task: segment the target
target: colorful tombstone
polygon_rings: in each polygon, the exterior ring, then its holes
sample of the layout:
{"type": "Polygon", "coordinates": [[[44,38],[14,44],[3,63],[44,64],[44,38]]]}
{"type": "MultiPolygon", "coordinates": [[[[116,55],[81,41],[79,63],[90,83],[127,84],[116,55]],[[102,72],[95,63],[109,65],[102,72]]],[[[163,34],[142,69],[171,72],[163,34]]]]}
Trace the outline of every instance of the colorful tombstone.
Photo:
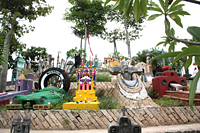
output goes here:
{"type": "Polygon", "coordinates": [[[170,90],[171,86],[172,88],[171,84],[176,83],[174,84],[179,84],[183,86],[186,86],[187,88],[187,82],[185,77],[182,77],[178,76],[177,72],[175,71],[167,70],[163,72],[162,75],[156,77],[152,79],[153,88],[154,92],[158,93],[159,95],[159,97],[163,97],[164,94],[165,96],[165,91],[168,90],[170,90]]]}
{"type": "Polygon", "coordinates": [[[90,63],[90,67],[89,68],[85,67],[83,67],[83,63],[81,63],[81,68],[79,68],[76,70],[77,74],[77,85],[78,87],[76,93],[76,97],[73,98],[73,102],[64,103],[63,105],[63,109],[89,109],[98,110],[99,108],[99,103],[96,96],[95,97],[96,81],[96,67],[95,69],[92,65],[92,63],[90,63]]]}
{"type": "Polygon", "coordinates": [[[24,67],[25,61],[23,58],[18,56],[15,60],[15,63],[14,68],[12,74],[12,81],[15,81],[16,79],[16,77],[17,79],[20,73],[24,67]]]}

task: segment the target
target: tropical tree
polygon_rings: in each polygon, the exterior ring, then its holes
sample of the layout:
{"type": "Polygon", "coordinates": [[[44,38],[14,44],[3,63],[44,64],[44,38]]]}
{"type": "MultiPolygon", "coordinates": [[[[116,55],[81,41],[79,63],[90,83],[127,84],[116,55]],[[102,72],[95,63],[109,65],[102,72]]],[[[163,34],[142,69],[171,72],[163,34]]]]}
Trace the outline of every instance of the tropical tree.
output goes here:
{"type": "MultiPolygon", "coordinates": [[[[26,48],[26,44],[21,43],[17,37],[16,39],[15,35],[11,40],[9,49],[8,62],[8,69],[13,69],[14,67],[14,62],[15,64],[14,59],[15,61],[14,56],[15,55],[17,56],[20,55],[22,51],[26,48]]],[[[2,32],[0,32],[0,36],[1,40],[0,39],[0,44],[3,44],[0,46],[3,50],[4,46],[5,38],[6,34],[2,32]]]]}
{"type": "Polygon", "coordinates": [[[86,41],[87,33],[83,32],[84,31],[87,29],[90,36],[97,36],[101,34],[105,29],[104,27],[106,23],[106,19],[105,15],[107,11],[107,7],[102,5],[104,3],[100,0],[71,0],[69,1],[72,5],[73,6],[69,9],[66,9],[66,13],[64,15],[63,20],[64,20],[75,23],[75,26],[72,27],[73,30],[75,35],[81,38],[81,45],[82,43],[82,39],[85,38],[85,46],[84,48],[86,52],[86,41]],[[87,28],[86,26],[87,24],[87,28]]]}
{"type": "Polygon", "coordinates": [[[5,60],[4,65],[0,73],[0,92],[1,92],[5,91],[6,85],[6,81],[8,65],[7,64],[8,60],[8,56],[10,44],[11,40],[13,36],[14,35],[19,37],[25,33],[28,33],[29,31],[35,29],[31,26],[27,27],[26,25],[20,25],[19,22],[21,20],[29,20],[29,22],[33,22],[32,21],[37,19],[40,16],[45,16],[51,12],[53,8],[52,6],[47,5],[45,0],[9,0],[11,1],[0,0],[0,19],[1,27],[3,27],[3,30],[6,34],[4,45],[3,56],[5,60]]]}
{"type": "MultiPolygon", "coordinates": [[[[188,13],[187,12],[182,10],[183,5],[185,4],[178,4],[182,1],[180,0],[169,0],[159,0],[161,7],[160,7],[156,4],[153,2],[149,2],[152,4],[149,4],[147,0],[133,0],[128,0],[124,1],[122,0],[118,0],[114,6],[113,8],[123,12],[122,17],[124,17],[128,16],[131,12],[131,7],[133,7],[134,15],[136,21],[139,20],[139,15],[141,15],[141,13],[145,16],[146,16],[148,4],[150,5],[149,10],[159,11],[159,14],[154,14],[152,17],[151,15],[149,20],[152,20],[162,14],[164,15],[165,29],[167,38],[173,41],[181,42],[185,44],[187,46],[182,48],[182,51],[174,52],[170,52],[159,56],[154,58],[154,59],[170,57],[175,57],[175,58],[171,64],[171,66],[173,66],[175,62],[185,57],[188,58],[184,65],[186,69],[189,67],[192,62],[192,58],[194,55],[195,59],[195,63],[200,66],[200,52],[199,54],[200,47],[200,43],[198,42],[200,37],[199,32],[200,34],[200,27],[196,27],[192,26],[193,27],[188,27],[187,31],[192,35],[195,41],[190,41],[183,39],[179,39],[173,36],[173,30],[170,26],[170,23],[168,17],[170,17],[177,24],[182,27],[182,25],[181,20],[179,16],[182,15],[188,15],[188,13]],[[164,9],[165,10],[160,10],[160,9],[164,9]]],[[[196,89],[197,87],[197,83],[200,77],[200,71],[199,71],[194,78],[192,84],[191,83],[190,98],[189,104],[192,108],[196,89]]],[[[185,0],[183,1],[191,2],[196,4],[200,4],[200,2],[198,1],[185,0]]],[[[108,0],[104,3],[106,4],[112,0],[108,0]]],[[[170,51],[173,51],[173,46],[171,46],[170,51]]],[[[174,45],[175,47],[174,43],[169,45],[174,45]]]]}
{"type": "MultiPolygon", "coordinates": [[[[82,55],[86,55],[86,54],[85,50],[80,48],[79,51],[77,47],[76,47],[74,48],[73,48],[66,52],[68,53],[66,53],[67,59],[72,58],[70,59],[75,59],[75,55],[80,55],[78,54],[82,55]]],[[[86,60],[83,61],[86,62],[86,60]]],[[[83,58],[85,59],[84,56],[83,58]]]]}
{"type": "Polygon", "coordinates": [[[31,46],[31,48],[29,48],[23,51],[22,52],[21,54],[22,56],[25,60],[27,64],[30,63],[31,63],[31,68],[35,73],[38,69],[38,63],[41,57],[43,60],[46,60],[48,56],[48,54],[46,48],[40,47],[31,46]]]}
{"type": "Polygon", "coordinates": [[[137,39],[140,37],[139,32],[143,29],[141,23],[143,23],[144,18],[141,16],[138,22],[136,22],[133,15],[130,16],[128,20],[126,19],[122,19],[120,14],[119,11],[113,10],[112,10],[110,6],[107,7],[110,9],[107,13],[107,20],[111,22],[113,22],[113,21],[121,25],[120,26],[120,27],[110,31],[106,30],[101,36],[101,38],[106,39],[111,43],[114,43],[114,51],[117,51],[116,41],[121,40],[125,41],[126,39],[126,42],[128,50],[128,57],[131,57],[130,45],[130,41],[137,39]],[[124,28],[122,29],[120,28],[122,24],[123,26],[124,24],[124,28]]]}

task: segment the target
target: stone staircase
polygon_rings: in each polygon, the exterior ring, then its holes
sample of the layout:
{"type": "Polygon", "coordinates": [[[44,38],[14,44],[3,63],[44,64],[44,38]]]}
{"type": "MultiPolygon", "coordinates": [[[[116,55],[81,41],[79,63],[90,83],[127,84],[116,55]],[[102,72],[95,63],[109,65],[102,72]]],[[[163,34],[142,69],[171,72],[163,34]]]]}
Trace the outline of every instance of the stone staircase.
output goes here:
{"type": "MultiPolygon", "coordinates": [[[[189,91],[173,91],[167,90],[166,92],[165,90],[165,95],[162,95],[166,97],[171,97],[173,99],[179,100],[185,105],[189,105],[189,91]]],[[[195,96],[193,104],[196,106],[200,106],[200,93],[196,93],[195,96]]]]}

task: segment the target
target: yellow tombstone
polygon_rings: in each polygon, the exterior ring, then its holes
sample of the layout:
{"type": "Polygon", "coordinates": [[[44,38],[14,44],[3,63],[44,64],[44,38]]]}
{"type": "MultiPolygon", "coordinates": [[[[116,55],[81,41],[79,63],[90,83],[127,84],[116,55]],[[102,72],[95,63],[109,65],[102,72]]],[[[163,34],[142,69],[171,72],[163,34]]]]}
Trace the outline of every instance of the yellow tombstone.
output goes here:
{"type": "Polygon", "coordinates": [[[77,88],[76,95],[73,99],[73,102],[68,102],[63,104],[63,109],[87,109],[98,110],[100,102],[99,104],[97,97],[95,96],[96,82],[96,69],[94,68],[90,65],[90,68],[84,68],[82,63],[82,65],[80,69],[79,67],[76,71],[77,73],[77,88]]]}

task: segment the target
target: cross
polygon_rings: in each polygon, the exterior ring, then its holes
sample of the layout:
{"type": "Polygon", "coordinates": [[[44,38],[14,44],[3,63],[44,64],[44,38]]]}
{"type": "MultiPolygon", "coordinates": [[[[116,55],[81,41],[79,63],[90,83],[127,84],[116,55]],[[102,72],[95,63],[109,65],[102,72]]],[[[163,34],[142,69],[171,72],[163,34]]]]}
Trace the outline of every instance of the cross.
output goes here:
{"type": "Polygon", "coordinates": [[[123,116],[125,116],[125,113],[127,109],[126,109],[124,105],[122,109],[121,109],[123,113],[123,116]]]}

